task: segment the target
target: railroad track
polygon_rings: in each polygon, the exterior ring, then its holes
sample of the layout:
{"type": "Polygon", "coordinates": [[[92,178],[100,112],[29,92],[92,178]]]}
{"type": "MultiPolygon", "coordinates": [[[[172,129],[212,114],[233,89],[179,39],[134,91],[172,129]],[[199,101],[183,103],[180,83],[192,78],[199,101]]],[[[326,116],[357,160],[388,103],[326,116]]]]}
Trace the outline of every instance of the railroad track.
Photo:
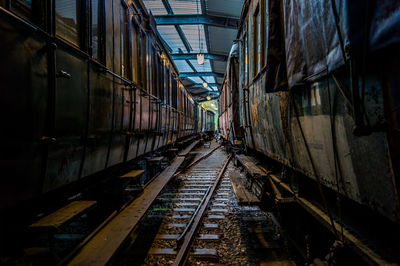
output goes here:
{"type": "Polygon", "coordinates": [[[211,261],[226,264],[238,263],[245,264],[264,261],[258,254],[271,254],[275,258],[276,249],[283,249],[282,243],[267,238],[278,234],[268,217],[261,213],[257,206],[238,206],[232,187],[230,176],[240,170],[230,163],[230,156],[216,142],[212,142],[211,148],[202,147],[191,153],[195,157],[192,162],[182,170],[168,171],[171,178],[168,182],[152,187],[148,187],[149,191],[143,193],[143,201],[134,202],[119,213],[109,223],[104,226],[80,248],[76,250],[72,259],[68,260],[68,265],[103,265],[107,264],[118,265],[182,265],[186,263],[190,265],[208,265],[211,261]],[[249,226],[257,231],[246,232],[249,226]],[[157,186],[160,192],[153,193],[157,186]],[[243,234],[251,236],[243,238],[243,234]]]}
{"type": "Polygon", "coordinates": [[[198,246],[207,247],[209,242],[219,240],[219,228],[218,221],[222,221],[226,218],[224,214],[228,212],[228,204],[231,188],[229,178],[223,175],[231,157],[221,148],[215,150],[205,158],[200,155],[200,159],[180,173],[176,177],[171,186],[165,189],[156,200],[156,204],[149,210],[143,219],[138,231],[134,235],[131,242],[135,242],[133,250],[125,251],[131,257],[137,258],[142,257],[145,264],[152,265],[165,260],[167,264],[178,265],[183,265],[189,257],[203,258],[210,260],[218,260],[218,255],[216,249],[210,248],[191,248],[194,243],[198,246]]]}

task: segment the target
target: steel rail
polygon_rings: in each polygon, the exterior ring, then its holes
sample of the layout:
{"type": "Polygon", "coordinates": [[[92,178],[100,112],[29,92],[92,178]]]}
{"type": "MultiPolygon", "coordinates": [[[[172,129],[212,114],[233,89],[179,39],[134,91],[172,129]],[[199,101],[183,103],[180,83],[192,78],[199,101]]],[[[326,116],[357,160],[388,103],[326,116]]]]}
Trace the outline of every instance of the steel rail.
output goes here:
{"type": "Polygon", "coordinates": [[[230,154],[220,171],[213,185],[207,191],[201,202],[193,215],[191,220],[188,224],[183,233],[178,237],[177,243],[180,247],[177,255],[173,264],[175,266],[184,265],[191,245],[195,234],[208,206],[211,199],[216,189],[219,184],[222,177],[231,159],[231,155],[230,154]]]}
{"type": "Polygon", "coordinates": [[[174,174],[174,178],[175,177],[179,175],[187,169],[188,169],[192,167],[201,161],[208,157],[214,152],[222,146],[223,145],[218,145],[218,146],[214,148],[210,151],[207,153],[203,155],[199,158],[198,159],[191,163],[187,166],[186,166],[184,170],[181,170],[174,174]]]}
{"type": "MultiPolygon", "coordinates": [[[[87,249],[89,244],[93,242],[103,231],[120,216],[124,216],[124,212],[129,211],[128,208],[132,207],[135,203],[137,201],[144,197],[145,191],[143,191],[138,197],[125,203],[119,211],[115,211],[112,213],[95,229],[68,254],[65,258],[60,261],[57,265],[66,265],[70,264],[75,265],[74,261],[84,249],[87,249]]],[[[111,257],[101,261],[85,261],[85,265],[93,264],[100,265],[106,265],[111,257]]],[[[171,165],[165,169],[158,177],[153,179],[147,184],[145,188],[155,184],[157,179],[163,173],[171,167],[171,165]]],[[[199,141],[195,140],[189,145],[184,149],[188,152],[196,146],[199,141]]],[[[174,160],[185,160],[185,158],[183,157],[176,156],[174,160]]],[[[153,200],[151,200],[151,196],[146,195],[146,201],[153,202],[153,200]]],[[[133,230],[139,220],[138,218],[131,226],[133,230]]],[[[94,250],[89,249],[88,253],[92,253],[94,250]]],[[[168,181],[173,178],[174,174],[172,174],[168,181]]],[[[183,161],[177,164],[181,165],[183,161]]],[[[136,216],[140,214],[137,212],[136,216]]],[[[176,172],[178,168],[174,171],[176,172]]],[[[157,197],[155,195],[154,199],[157,197]]],[[[106,241],[112,241],[108,240],[106,241]]]]}

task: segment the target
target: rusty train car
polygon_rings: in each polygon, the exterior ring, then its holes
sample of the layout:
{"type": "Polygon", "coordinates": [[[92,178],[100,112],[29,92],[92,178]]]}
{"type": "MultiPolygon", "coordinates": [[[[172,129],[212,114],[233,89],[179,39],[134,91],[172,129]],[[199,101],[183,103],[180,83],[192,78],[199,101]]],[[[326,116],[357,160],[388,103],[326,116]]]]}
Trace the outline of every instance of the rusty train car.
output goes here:
{"type": "Polygon", "coordinates": [[[84,1],[71,0],[39,1],[17,0],[13,1],[0,1],[0,51],[1,55],[0,76],[3,92],[1,99],[1,118],[3,122],[1,136],[1,160],[0,209],[10,208],[19,203],[31,200],[114,166],[124,163],[173,143],[177,140],[206,129],[205,110],[198,106],[178,78],[179,74],[166,48],[157,32],[154,20],[147,12],[142,1],[105,1],[96,0],[84,1]]]}
{"type": "Polygon", "coordinates": [[[351,216],[362,225],[366,216],[371,226],[377,221],[375,229],[389,224],[398,229],[400,218],[399,190],[400,180],[399,88],[400,50],[400,5],[398,1],[341,1],[315,0],[310,1],[290,0],[247,0],[242,11],[241,24],[234,50],[230,57],[220,98],[220,124],[221,134],[232,142],[237,139],[242,140],[249,149],[263,155],[279,167],[292,170],[302,176],[293,184],[282,176],[282,180],[302,195],[316,201],[326,212],[341,216],[351,216]],[[342,202],[342,209],[337,211],[337,198],[342,202]],[[316,196],[324,193],[333,197],[316,196]]]}
{"type": "Polygon", "coordinates": [[[214,112],[207,110],[206,113],[206,123],[205,132],[212,133],[214,132],[215,128],[215,121],[214,123],[215,116],[214,112]]]}
{"type": "Polygon", "coordinates": [[[227,70],[224,77],[224,81],[219,99],[219,130],[221,137],[227,140],[232,144],[239,143],[236,141],[242,142],[243,136],[243,132],[242,128],[240,124],[240,118],[239,107],[240,109],[238,80],[239,76],[238,68],[239,62],[238,58],[239,54],[239,44],[235,43],[232,47],[228,59],[227,66],[227,70]]]}

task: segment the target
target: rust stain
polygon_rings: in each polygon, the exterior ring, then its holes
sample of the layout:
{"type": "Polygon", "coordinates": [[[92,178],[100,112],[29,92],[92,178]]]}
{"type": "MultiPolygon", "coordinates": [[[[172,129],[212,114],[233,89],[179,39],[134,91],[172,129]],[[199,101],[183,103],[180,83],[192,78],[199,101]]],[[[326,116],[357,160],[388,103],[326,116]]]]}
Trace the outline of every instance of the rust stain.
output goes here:
{"type": "Polygon", "coordinates": [[[254,97],[254,102],[251,106],[252,120],[254,123],[254,125],[259,125],[258,110],[258,101],[257,97],[254,97]]]}

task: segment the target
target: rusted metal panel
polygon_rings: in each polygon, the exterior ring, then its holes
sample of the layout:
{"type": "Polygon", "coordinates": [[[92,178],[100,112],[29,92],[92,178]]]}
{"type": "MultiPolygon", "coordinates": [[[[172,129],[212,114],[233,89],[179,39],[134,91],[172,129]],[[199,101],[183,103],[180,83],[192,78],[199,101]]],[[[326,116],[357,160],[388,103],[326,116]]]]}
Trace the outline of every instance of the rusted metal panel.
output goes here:
{"type": "MultiPolygon", "coordinates": [[[[342,90],[347,91],[350,84],[350,74],[344,70],[334,74],[343,88],[339,90],[336,82],[322,72],[316,81],[317,76],[301,81],[302,89],[289,92],[268,93],[271,84],[267,84],[268,67],[255,77],[251,70],[254,65],[253,43],[251,34],[253,15],[259,1],[250,1],[246,15],[249,25],[244,22],[238,36],[242,38],[240,44],[239,88],[240,122],[245,131],[245,138],[247,146],[263,153],[271,158],[303,173],[313,179],[355,201],[375,210],[394,221],[400,221],[399,199],[397,194],[398,180],[394,175],[393,160],[398,161],[393,148],[388,144],[398,146],[392,136],[388,138],[387,133],[376,130],[367,136],[354,136],[353,131],[354,121],[351,103],[346,99],[342,90]],[[250,69],[248,73],[250,80],[244,82],[245,76],[244,33],[250,38],[248,42],[249,55],[248,62],[250,69]]],[[[365,111],[370,124],[378,127],[385,116],[382,94],[386,96],[386,100],[391,108],[386,106],[386,117],[396,125],[399,119],[387,115],[398,105],[389,104],[393,100],[388,97],[385,86],[395,86],[399,84],[397,76],[389,75],[396,68],[388,65],[396,53],[392,50],[381,53],[386,62],[369,67],[368,73],[365,77],[365,111]],[[389,77],[386,81],[382,84],[382,76],[389,77]]],[[[390,95],[398,95],[392,91],[390,95]]],[[[276,43],[277,48],[281,43],[276,43]]]]}
{"type": "Polygon", "coordinates": [[[287,158],[286,150],[281,120],[280,107],[280,93],[265,93],[265,76],[253,85],[249,92],[250,107],[251,113],[251,127],[255,145],[255,149],[271,155],[278,158],[287,158]]]}
{"type": "MultiPolygon", "coordinates": [[[[339,160],[341,180],[339,186],[340,193],[360,203],[365,204],[391,218],[396,220],[398,205],[395,193],[390,166],[387,141],[384,133],[375,133],[370,136],[357,137],[352,134],[352,129],[354,122],[343,97],[337,90],[327,89],[335,86],[333,80],[317,82],[295,95],[293,103],[288,102],[288,92],[265,93],[261,90],[264,88],[262,79],[250,89],[251,112],[255,149],[282,163],[298,170],[315,180],[317,175],[321,183],[337,191],[336,181],[335,162],[333,147],[333,139],[331,129],[331,117],[329,113],[329,99],[340,98],[335,107],[336,113],[334,117],[336,147],[339,160]],[[296,119],[296,114],[291,104],[296,104],[300,117],[296,119]],[[305,152],[306,144],[310,150],[311,157],[305,152]],[[311,160],[313,161],[316,171],[312,167],[311,160]],[[302,136],[304,134],[305,142],[302,136]]],[[[367,110],[373,122],[383,115],[382,99],[376,90],[381,90],[376,80],[370,79],[367,84],[366,100],[369,104],[367,110]]]]}

